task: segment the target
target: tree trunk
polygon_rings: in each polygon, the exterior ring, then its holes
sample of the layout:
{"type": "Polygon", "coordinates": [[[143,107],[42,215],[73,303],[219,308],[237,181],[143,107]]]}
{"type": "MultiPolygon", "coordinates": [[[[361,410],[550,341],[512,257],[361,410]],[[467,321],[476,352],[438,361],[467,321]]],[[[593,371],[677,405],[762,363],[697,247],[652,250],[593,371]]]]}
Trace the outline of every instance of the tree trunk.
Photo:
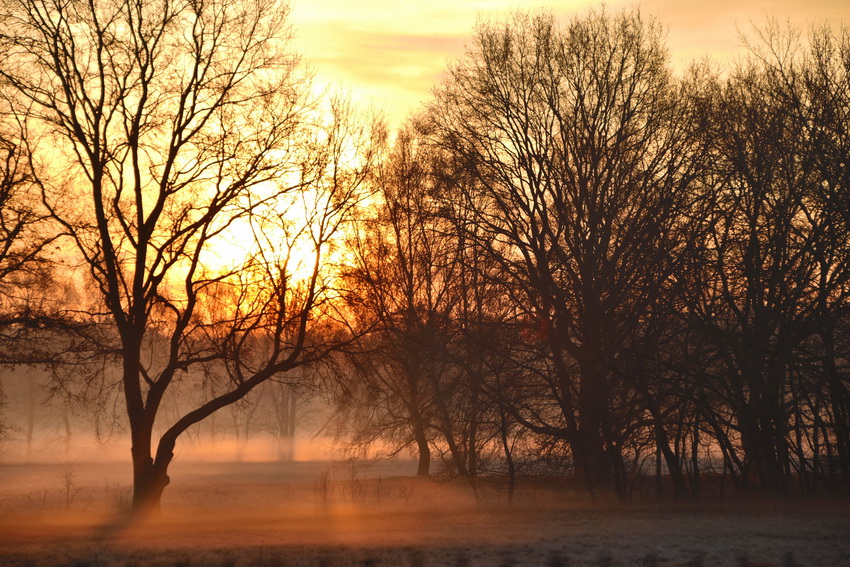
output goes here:
{"type": "Polygon", "coordinates": [[[461,450],[454,435],[453,424],[447,410],[441,406],[441,415],[443,422],[443,434],[450,453],[452,458],[452,463],[458,476],[471,478],[466,467],[466,458],[464,454],[461,450]]]}
{"type": "MultiPolygon", "coordinates": [[[[824,316],[826,322],[821,331],[821,338],[824,345],[824,365],[826,372],[827,387],[834,423],[833,428],[835,435],[837,457],[842,485],[850,480],[850,411],[848,411],[848,394],[839,374],[836,361],[837,356],[835,347],[834,326],[832,320],[824,316]]],[[[830,469],[834,468],[830,462],[830,469]]]]}
{"type": "Polygon", "coordinates": [[[289,400],[287,438],[288,447],[287,454],[287,461],[293,461],[295,453],[295,443],[296,421],[297,398],[294,390],[289,387],[289,400]]]}
{"type": "Polygon", "coordinates": [[[72,433],[69,415],[67,406],[63,406],[62,418],[64,426],[64,432],[65,432],[63,445],[64,449],[64,457],[66,462],[71,462],[71,443],[72,433]]]}
{"type": "Polygon", "coordinates": [[[579,413],[577,437],[578,447],[573,447],[574,456],[581,456],[576,461],[577,467],[582,467],[592,499],[596,498],[600,492],[604,496],[612,491],[615,477],[613,467],[605,448],[603,424],[607,408],[605,398],[606,380],[607,376],[600,363],[596,361],[593,353],[587,353],[587,359],[579,361],[581,376],[579,395],[579,413]]]}
{"type": "Polygon", "coordinates": [[[155,413],[155,408],[145,408],[136,403],[131,405],[128,401],[128,414],[130,425],[132,445],[131,451],[133,470],[133,498],[131,508],[131,516],[137,520],[143,520],[149,517],[159,515],[161,498],[163,491],[170,481],[166,473],[172,457],[170,450],[167,458],[158,456],[156,461],[151,457],[152,435],[155,413]]]}
{"type": "Polygon", "coordinates": [[[694,497],[698,497],[700,493],[700,480],[701,468],[699,460],[700,436],[700,414],[696,407],[694,409],[694,417],[692,434],[691,455],[692,481],[692,491],[694,497]]]}
{"type": "Polygon", "coordinates": [[[508,470],[508,502],[509,506],[513,504],[516,482],[516,465],[513,457],[511,444],[508,437],[508,424],[506,412],[500,412],[500,436],[508,470]]]}
{"type": "Polygon", "coordinates": [[[479,455],[478,440],[478,431],[482,420],[481,411],[482,369],[477,368],[468,374],[469,386],[469,398],[470,408],[467,418],[466,469],[470,477],[477,477],[478,473],[478,459],[479,455]]]}
{"type": "Polygon", "coordinates": [[[654,427],[655,431],[657,452],[658,456],[663,456],[673,487],[673,497],[677,500],[684,498],[687,491],[680,460],[670,447],[669,440],[660,415],[653,412],[654,427]]]}
{"type": "Polygon", "coordinates": [[[134,450],[133,455],[134,488],[131,515],[135,518],[141,520],[151,517],[159,516],[161,509],[161,499],[165,488],[171,482],[167,474],[167,470],[171,458],[164,462],[156,462],[148,456],[137,455],[134,450]]]}
{"type": "Polygon", "coordinates": [[[417,476],[422,477],[430,477],[430,468],[431,454],[429,445],[421,419],[414,415],[411,420],[411,423],[419,455],[417,471],[417,476]]]}

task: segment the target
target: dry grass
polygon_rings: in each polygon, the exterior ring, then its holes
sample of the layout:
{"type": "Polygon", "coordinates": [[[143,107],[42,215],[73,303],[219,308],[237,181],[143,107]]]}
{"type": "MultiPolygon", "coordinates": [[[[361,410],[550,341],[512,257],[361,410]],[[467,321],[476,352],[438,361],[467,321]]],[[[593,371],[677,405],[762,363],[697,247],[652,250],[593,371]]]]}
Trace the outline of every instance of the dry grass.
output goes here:
{"type": "Polygon", "coordinates": [[[369,468],[349,463],[198,465],[177,463],[164,499],[162,518],[148,526],[131,528],[121,524],[121,513],[126,509],[129,466],[75,465],[73,472],[61,467],[0,467],[0,565],[13,566],[141,567],[146,566],[402,566],[419,567],[560,566],[663,567],[850,566],[850,512],[845,505],[816,506],[812,503],[756,506],[706,505],[674,508],[667,506],[593,507],[563,493],[539,487],[520,493],[517,504],[509,509],[496,490],[480,491],[478,501],[463,483],[439,484],[404,476],[408,463],[369,468]],[[68,472],[73,480],[74,498],[69,498],[68,472]]]}

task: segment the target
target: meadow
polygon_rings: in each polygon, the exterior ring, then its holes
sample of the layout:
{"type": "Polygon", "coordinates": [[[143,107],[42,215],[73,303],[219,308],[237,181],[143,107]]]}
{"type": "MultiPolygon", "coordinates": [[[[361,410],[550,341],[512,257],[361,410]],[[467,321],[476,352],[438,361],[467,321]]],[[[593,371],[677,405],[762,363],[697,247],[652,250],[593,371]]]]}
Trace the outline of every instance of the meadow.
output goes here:
{"type": "Polygon", "coordinates": [[[0,465],[0,566],[142,567],[147,566],[408,566],[412,567],[559,566],[762,566],[850,566],[850,506],[845,502],[815,501],[759,502],[728,499],[674,504],[670,502],[591,504],[579,493],[543,482],[522,486],[510,506],[504,489],[480,484],[475,491],[466,483],[425,480],[410,476],[415,467],[409,462],[193,463],[177,461],[172,468],[172,482],[165,492],[160,519],[143,526],[129,526],[124,520],[130,497],[130,464],[121,463],[76,463],[69,465],[0,465]]]}

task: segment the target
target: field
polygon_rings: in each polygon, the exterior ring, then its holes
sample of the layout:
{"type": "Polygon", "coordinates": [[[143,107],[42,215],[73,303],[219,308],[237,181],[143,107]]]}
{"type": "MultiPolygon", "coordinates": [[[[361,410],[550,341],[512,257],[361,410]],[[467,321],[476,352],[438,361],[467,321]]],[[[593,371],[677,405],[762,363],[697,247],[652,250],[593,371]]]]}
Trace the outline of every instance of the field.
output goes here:
{"type": "Polygon", "coordinates": [[[576,495],[539,486],[522,489],[512,507],[507,505],[505,492],[482,487],[476,496],[467,484],[430,482],[410,477],[414,466],[406,461],[374,464],[343,462],[213,464],[176,462],[172,468],[172,482],[165,493],[161,518],[150,526],[129,528],[120,522],[129,500],[129,464],[0,465],[0,565],[9,566],[274,566],[409,566],[413,567],[556,566],[810,566],[850,566],[850,506],[826,502],[742,503],[591,505],[576,495]]]}

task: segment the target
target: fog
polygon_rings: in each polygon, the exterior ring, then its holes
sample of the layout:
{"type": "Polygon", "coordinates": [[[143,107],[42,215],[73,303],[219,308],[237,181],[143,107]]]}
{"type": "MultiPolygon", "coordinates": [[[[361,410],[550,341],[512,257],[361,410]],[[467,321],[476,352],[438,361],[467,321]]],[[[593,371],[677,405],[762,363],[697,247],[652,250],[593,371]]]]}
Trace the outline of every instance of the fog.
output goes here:
{"type": "MultiPolygon", "coordinates": [[[[99,407],[54,389],[55,384],[49,370],[28,366],[16,366],[0,375],[0,388],[4,402],[0,410],[0,464],[37,464],[129,462],[131,445],[122,400],[117,391],[105,400],[98,398],[99,407]]],[[[321,401],[305,394],[293,395],[292,404],[278,404],[273,394],[280,391],[289,392],[286,386],[270,382],[260,388],[242,404],[228,407],[188,430],[177,442],[175,459],[194,462],[230,461],[237,462],[340,460],[343,456],[332,440],[321,432],[330,412],[321,401]]],[[[159,435],[196,401],[197,394],[185,385],[177,385],[175,394],[165,400],[165,407],[158,419],[155,434],[159,435]]]]}
{"type": "Polygon", "coordinates": [[[129,465],[124,463],[76,463],[72,465],[6,465],[0,468],[0,557],[5,565],[425,565],[429,566],[550,565],[845,565],[850,551],[850,522],[841,507],[809,502],[803,506],[749,503],[745,506],[694,506],[592,505],[576,493],[544,484],[523,485],[513,506],[508,506],[503,493],[491,486],[479,485],[476,492],[463,482],[443,483],[409,476],[414,464],[409,461],[324,461],[281,463],[202,463],[179,460],[172,467],[172,481],[163,498],[161,517],[142,526],[129,526],[121,520],[129,502],[129,465]]]}
{"type": "MultiPolygon", "coordinates": [[[[180,443],[174,459],[196,463],[223,462],[317,461],[344,458],[343,454],[330,438],[304,435],[291,440],[281,440],[259,437],[247,440],[230,437],[223,437],[215,440],[193,441],[180,443]]],[[[64,439],[48,434],[34,434],[31,449],[25,440],[12,435],[3,445],[0,454],[0,463],[17,465],[26,464],[38,464],[49,465],[73,463],[130,463],[130,438],[122,434],[113,434],[100,439],[91,430],[74,433],[70,445],[70,450],[66,450],[64,439]]]]}
{"type": "Polygon", "coordinates": [[[301,399],[295,436],[280,435],[269,412],[223,411],[179,440],[159,516],[142,525],[127,523],[132,493],[131,444],[120,421],[108,422],[38,388],[37,372],[6,373],[7,410],[0,465],[0,561],[4,565],[88,565],[111,566],[150,565],[409,565],[413,566],[568,565],[645,566],[844,565],[850,555],[850,515],[843,503],[762,501],[754,498],[692,501],[684,504],[670,501],[592,502],[584,487],[559,477],[521,478],[511,505],[504,485],[483,475],[472,484],[462,478],[449,479],[437,465],[430,480],[416,477],[416,462],[403,452],[402,458],[383,460],[375,443],[368,459],[353,460],[323,432],[327,411],[315,400],[301,399]]]}

